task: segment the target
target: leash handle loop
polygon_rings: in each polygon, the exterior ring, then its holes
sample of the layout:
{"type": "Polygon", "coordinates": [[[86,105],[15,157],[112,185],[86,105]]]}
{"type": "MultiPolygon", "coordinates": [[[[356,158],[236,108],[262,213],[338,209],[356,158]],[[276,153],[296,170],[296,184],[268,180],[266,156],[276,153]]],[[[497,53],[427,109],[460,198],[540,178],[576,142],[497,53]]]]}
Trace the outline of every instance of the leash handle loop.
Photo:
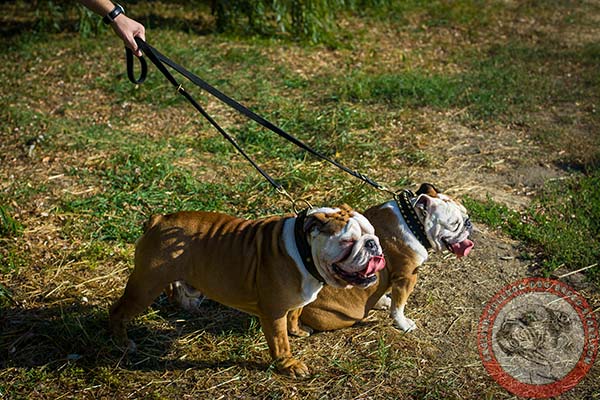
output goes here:
{"type": "Polygon", "coordinates": [[[140,84],[144,82],[146,78],[147,74],[147,65],[146,61],[143,56],[138,58],[140,65],[140,77],[136,79],[134,72],[134,56],[132,50],[126,47],[126,52],[127,74],[128,78],[132,83],[136,84],[140,84]]]}

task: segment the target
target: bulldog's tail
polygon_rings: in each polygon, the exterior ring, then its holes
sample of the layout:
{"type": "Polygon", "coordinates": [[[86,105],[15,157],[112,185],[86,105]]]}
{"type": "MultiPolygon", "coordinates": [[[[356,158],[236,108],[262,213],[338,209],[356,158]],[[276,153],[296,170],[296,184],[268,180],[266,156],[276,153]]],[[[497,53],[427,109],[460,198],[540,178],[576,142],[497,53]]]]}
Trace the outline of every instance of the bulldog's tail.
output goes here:
{"type": "Polygon", "coordinates": [[[143,228],[143,232],[145,233],[155,225],[162,219],[162,215],[152,215],[149,219],[149,220],[144,223],[143,228]]]}

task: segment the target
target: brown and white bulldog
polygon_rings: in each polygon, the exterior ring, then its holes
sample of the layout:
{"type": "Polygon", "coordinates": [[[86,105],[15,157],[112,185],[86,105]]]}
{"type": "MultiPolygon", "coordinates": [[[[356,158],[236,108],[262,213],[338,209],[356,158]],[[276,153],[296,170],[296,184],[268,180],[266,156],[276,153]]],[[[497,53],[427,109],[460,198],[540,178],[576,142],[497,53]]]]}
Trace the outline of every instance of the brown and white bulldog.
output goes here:
{"type": "Polygon", "coordinates": [[[428,258],[428,248],[432,248],[436,251],[448,250],[460,257],[468,255],[474,244],[468,237],[473,230],[464,206],[439,192],[430,184],[423,184],[415,194],[405,191],[395,200],[368,209],[364,214],[373,225],[382,245],[386,259],[386,268],[380,272],[377,284],[363,291],[354,289],[342,290],[331,287],[327,287],[322,290],[315,301],[303,308],[300,318],[301,324],[290,326],[290,333],[305,336],[311,333],[311,328],[317,330],[332,330],[350,326],[366,317],[371,309],[385,301],[388,297],[382,297],[391,290],[391,299],[390,314],[396,327],[406,332],[416,329],[415,323],[404,315],[405,305],[416,284],[418,268],[428,258]]]}
{"type": "Polygon", "coordinates": [[[352,286],[366,289],[377,281],[376,273],[384,268],[385,263],[379,241],[372,226],[365,217],[346,206],[338,208],[314,208],[296,217],[272,217],[256,220],[246,220],[223,214],[208,212],[180,212],[168,215],[152,217],[136,245],[134,270],[129,278],[123,296],[111,307],[110,318],[111,333],[127,344],[126,323],[141,312],[172,282],[181,281],[213,300],[259,317],[271,354],[279,371],[292,376],[306,376],[309,370],[304,363],[293,358],[288,340],[287,313],[313,301],[325,284],[340,288],[352,286]]]}

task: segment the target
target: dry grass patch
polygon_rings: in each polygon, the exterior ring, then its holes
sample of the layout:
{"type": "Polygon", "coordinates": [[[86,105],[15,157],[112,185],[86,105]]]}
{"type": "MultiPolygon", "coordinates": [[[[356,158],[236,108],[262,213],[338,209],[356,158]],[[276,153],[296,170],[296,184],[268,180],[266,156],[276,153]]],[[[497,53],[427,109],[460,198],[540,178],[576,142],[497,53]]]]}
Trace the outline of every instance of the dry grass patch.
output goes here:
{"type": "MultiPolygon", "coordinates": [[[[140,350],[129,356],[111,342],[106,329],[107,308],[120,295],[132,265],[133,244],[148,214],[186,208],[222,211],[249,217],[289,212],[289,201],[274,195],[272,189],[185,103],[153,68],[146,83],[136,88],[125,80],[122,50],[108,30],[91,39],[68,32],[41,35],[13,31],[0,55],[0,70],[7,83],[0,90],[0,208],[19,225],[0,234],[0,395],[9,398],[386,398],[424,399],[511,398],[485,373],[476,351],[476,324],[486,301],[503,285],[536,272],[537,259],[526,258],[527,243],[510,240],[497,230],[480,225],[474,252],[462,261],[435,255],[424,268],[406,314],[417,322],[418,330],[409,336],[395,330],[385,312],[374,312],[365,322],[346,330],[317,334],[305,340],[293,339],[293,351],[308,363],[314,374],[305,381],[290,380],[273,372],[265,342],[255,319],[206,300],[199,314],[187,314],[160,298],[129,329],[140,350]]],[[[373,15],[343,17],[344,42],[335,47],[305,46],[270,38],[239,38],[200,33],[209,16],[197,10],[184,19],[185,9],[162,3],[136,4],[133,12],[150,22],[149,43],[307,142],[382,183],[398,189],[429,180],[451,194],[485,200],[487,196],[516,210],[525,210],[550,180],[585,176],[597,169],[598,140],[597,87],[598,48],[591,43],[599,10],[595,2],[572,3],[494,2],[491,8],[450,10],[451,20],[424,5],[412,4],[402,21],[373,15]]],[[[198,99],[293,196],[310,200],[315,205],[347,202],[360,210],[389,199],[248,123],[221,104],[199,93],[198,99]]],[[[597,364],[584,381],[561,397],[571,399],[591,398],[600,392],[597,364]]],[[[577,274],[568,280],[597,310],[600,305],[598,288],[577,274]]],[[[31,8],[11,3],[3,20],[29,26],[36,19],[31,8]]],[[[455,2],[470,7],[479,2],[455,2]]]]}

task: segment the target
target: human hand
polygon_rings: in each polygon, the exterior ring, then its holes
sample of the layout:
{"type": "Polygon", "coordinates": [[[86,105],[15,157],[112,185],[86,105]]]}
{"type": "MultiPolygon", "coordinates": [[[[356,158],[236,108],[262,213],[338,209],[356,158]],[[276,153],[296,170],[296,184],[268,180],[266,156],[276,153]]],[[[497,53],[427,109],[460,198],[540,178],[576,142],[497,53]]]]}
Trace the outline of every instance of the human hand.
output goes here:
{"type": "Polygon", "coordinates": [[[124,41],[126,47],[130,48],[137,57],[141,57],[142,53],[135,41],[134,37],[139,37],[145,41],[145,29],[143,25],[121,13],[114,20],[111,25],[116,34],[124,41]]]}

